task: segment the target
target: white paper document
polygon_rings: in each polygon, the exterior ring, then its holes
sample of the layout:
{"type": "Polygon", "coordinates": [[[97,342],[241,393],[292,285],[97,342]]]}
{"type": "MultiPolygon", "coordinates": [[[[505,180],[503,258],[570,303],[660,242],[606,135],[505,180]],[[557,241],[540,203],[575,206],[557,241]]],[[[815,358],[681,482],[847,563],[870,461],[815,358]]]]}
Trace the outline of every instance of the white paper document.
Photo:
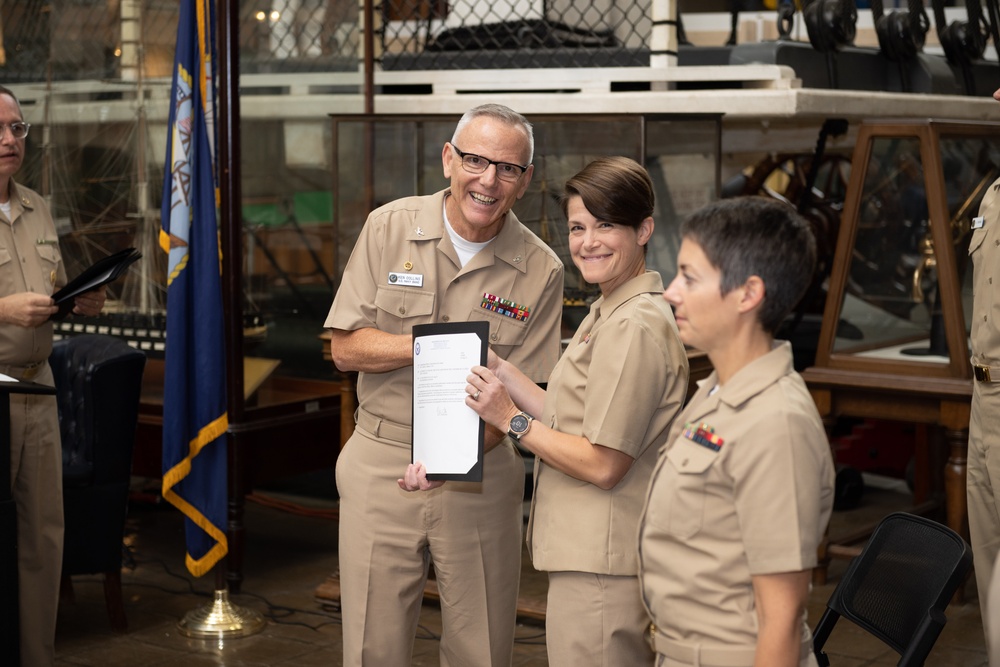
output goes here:
{"type": "MultiPolygon", "coordinates": [[[[477,481],[476,470],[481,480],[481,464],[483,428],[478,414],[465,404],[467,379],[473,366],[483,364],[484,336],[468,330],[468,325],[481,323],[461,323],[460,327],[467,330],[453,333],[442,332],[418,335],[419,327],[414,329],[413,378],[412,461],[422,461],[429,475],[441,479],[466,479],[477,481]]],[[[427,325],[434,331],[441,331],[442,325],[427,325]]],[[[481,322],[487,332],[489,326],[481,322]]]]}

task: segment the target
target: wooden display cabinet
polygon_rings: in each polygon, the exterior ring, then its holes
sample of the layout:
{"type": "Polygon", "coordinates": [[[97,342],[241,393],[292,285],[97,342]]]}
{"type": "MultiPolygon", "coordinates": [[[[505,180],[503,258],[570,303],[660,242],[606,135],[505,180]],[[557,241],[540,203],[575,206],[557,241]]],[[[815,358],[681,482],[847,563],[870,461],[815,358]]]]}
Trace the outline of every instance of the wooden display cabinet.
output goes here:
{"type": "MultiPolygon", "coordinates": [[[[895,420],[943,428],[947,452],[943,473],[945,510],[948,525],[960,533],[967,532],[965,477],[972,380],[968,342],[972,270],[967,270],[969,230],[985,191],[1000,173],[1000,124],[925,120],[863,123],[859,130],[814,366],[802,374],[828,428],[840,416],[895,420]]],[[[925,509],[931,501],[933,452],[919,446],[915,456],[915,503],[925,509]]],[[[831,543],[828,556],[851,555],[855,549],[831,543]]]]}

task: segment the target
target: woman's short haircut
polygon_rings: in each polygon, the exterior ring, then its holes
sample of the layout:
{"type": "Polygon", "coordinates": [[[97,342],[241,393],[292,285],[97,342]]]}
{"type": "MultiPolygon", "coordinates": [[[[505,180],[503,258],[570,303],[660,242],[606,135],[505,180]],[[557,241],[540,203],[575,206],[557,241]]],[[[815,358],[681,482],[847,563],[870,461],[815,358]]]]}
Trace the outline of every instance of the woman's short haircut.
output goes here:
{"type": "Polygon", "coordinates": [[[762,197],[735,197],[710,203],[687,218],[681,225],[681,237],[696,242],[712,265],[721,272],[721,291],[723,296],[743,284],[754,274],[763,280],[765,290],[764,302],[758,312],[759,321],[767,332],[773,334],[802,297],[812,280],[816,259],[816,243],[810,224],[789,205],[762,197]]]}

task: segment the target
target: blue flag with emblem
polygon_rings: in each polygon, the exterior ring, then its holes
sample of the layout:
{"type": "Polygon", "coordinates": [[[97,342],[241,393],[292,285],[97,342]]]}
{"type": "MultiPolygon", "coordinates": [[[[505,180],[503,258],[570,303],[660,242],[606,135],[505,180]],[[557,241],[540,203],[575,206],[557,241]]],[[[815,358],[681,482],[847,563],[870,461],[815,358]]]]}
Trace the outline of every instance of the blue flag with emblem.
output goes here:
{"type": "Polygon", "coordinates": [[[167,321],[163,405],[163,497],[184,513],[188,570],[197,577],[207,573],[227,552],[226,524],[227,516],[226,378],[215,163],[215,15],[214,0],[181,0],[169,119],[160,238],[160,245],[168,255],[167,282],[167,321]]]}

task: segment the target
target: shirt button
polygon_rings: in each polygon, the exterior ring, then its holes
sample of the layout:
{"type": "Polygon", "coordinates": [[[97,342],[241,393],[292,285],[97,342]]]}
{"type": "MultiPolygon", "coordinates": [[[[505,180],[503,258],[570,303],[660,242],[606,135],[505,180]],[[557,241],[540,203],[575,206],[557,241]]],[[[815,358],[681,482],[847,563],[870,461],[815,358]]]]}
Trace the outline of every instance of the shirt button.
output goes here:
{"type": "Polygon", "coordinates": [[[445,322],[449,322],[450,320],[449,316],[445,315],[443,316],[442,317],[442,321],[445,322]]]}
{"type": "Polygon", "coordinates": [[[490,335],[490,339],[495,342],[496,341],[498,340],[498,336],[495,332],[490,335]]]}
{"type": "Polygon", "coordinates": [[[401,315],[405,315],[406,311],[405,307],[400,307],[398,310],[398,311],[401,315]]]}

